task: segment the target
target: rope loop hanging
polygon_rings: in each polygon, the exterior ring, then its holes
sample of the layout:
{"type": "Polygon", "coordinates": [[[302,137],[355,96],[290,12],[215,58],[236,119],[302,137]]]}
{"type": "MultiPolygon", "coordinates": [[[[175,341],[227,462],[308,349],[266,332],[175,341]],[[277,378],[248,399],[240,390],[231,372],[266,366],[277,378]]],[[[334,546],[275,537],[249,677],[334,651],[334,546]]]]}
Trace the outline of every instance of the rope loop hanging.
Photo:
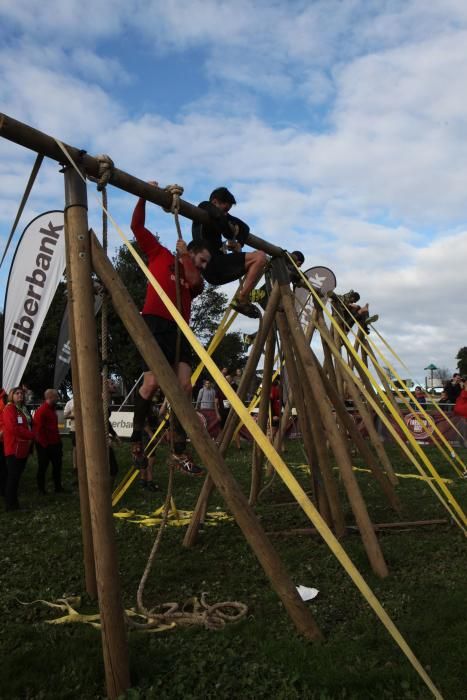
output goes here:
{"type": "Polygon", "coordinates": [[[97,190],[101,191],[105,190],[106,185],[109,183],[112,177],[115,166],[113,161],[108,154],[101,154],[96,156],[98,163],[98,178],[88,175],[87,174],[88,179],[92,181],[97,183],[97,190]]]}
{"type": "Polygon", "coordinates": [[[165,187],[165,191],[169,192],[172,196],[172,204],[170,210],[165,210],[171,212],[174,216],[177,231],[178,239],[182,239],[182,234],[179,219],[180,198],[184,191],[183,187],[177,184],[173,184],[165,187]]]}

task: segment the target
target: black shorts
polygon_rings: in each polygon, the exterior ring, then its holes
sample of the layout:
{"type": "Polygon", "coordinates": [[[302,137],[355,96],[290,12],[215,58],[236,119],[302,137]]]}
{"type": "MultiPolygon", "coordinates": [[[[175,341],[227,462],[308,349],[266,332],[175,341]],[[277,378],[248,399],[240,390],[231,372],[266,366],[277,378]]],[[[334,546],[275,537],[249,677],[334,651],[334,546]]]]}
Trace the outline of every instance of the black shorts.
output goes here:
{"type": "MultiPolygon", "coordinates": [[[[153,315],[142,315],[143,318],[165,357],[171,366],[175,365],[176,357],[177,332],[178,326],[174,321],[153,315]]],[[[179,361],[192,366],[192,350],[190,345],[184,335],[180,331],[180,350],[179,361]]],[[[143,360],[143,371],[152,371],[148,367],[143,360]]]]}
{"type": "Polygon", "coordinates": [[[245,253],[239,252],[233,252],[233,253],[213,255],[210,261],[203,272],[203,276],[208,283],[214,285],[222,285],[241,278],[245,273],[245,253]]]}

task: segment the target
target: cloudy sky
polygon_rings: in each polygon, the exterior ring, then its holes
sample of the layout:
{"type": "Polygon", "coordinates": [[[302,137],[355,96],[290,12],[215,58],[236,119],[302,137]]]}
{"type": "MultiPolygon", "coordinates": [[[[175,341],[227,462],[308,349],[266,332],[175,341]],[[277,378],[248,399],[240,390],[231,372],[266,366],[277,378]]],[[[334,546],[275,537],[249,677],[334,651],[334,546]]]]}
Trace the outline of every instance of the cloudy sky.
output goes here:
{"type": "MultiPolygon", "coordinates": [[[[423,380],[428,363],[454,370],[457,350],[467,344],[467,326],[464,321],[467,254],[467,4],[461,0],[395,0],[372,3],[364,0],[280,1],[153,0],[0,0],[0,111],[94,154],[108,152],[119,168],[144,179],[156,179],[163,185],[175,182],[184,185],[186,199],[197,204],[217,185],[226,184],[238,199],[234,213],[248,222],[254,233],[291,250],[299,248],[306,254],[306,266],[325,265],[335,270],[339,293],[354,287],[380,318],[377,328],[405,361],[414,379],[423,380]]],[[[0,238],[3,245],[13,222],[35,155],[0,139],[0,238]]],[[[45,162],[20,226],[43,210],[63,207],[63,185],[56,162],[45,162]]],[[[134,199],[114,190],[110,194],[110,209],[122,227],[128,230],[134,199]]],[[[147,222],[171,248],[175,233],[170,217],[154,207],[147,222]]],[[[98,228],[99,212],[90,196],[90,221],[98,228]]],[[[0,272],[1,297],[10,255],[0,272]]],[[[396,363],[404,377],[409,374],[396,363]]]]}

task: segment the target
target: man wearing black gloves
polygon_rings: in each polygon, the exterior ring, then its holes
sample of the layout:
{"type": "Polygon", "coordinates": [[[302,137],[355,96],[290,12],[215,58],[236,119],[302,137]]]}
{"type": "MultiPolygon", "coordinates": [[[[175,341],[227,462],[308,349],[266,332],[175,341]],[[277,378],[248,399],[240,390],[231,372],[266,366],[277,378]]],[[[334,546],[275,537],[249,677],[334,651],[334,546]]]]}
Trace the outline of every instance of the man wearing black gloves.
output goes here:
{"type": "Polygon", "coordinates": [[[228,213],[236,201],[232,193],[225,187],[219,187],[212,192],[208,201],[201,202],[198,206],[209,213],[210,219],[208,224],[193,223],[192,234],[194,240],[206,240],[211,254],[211,259],[203,272],[203,276],[210,285],[223,285],[245,276],[242,286],[232,301],[231,305],[236,311],[252,318],[261,318],[261,312],[249,300],[249,294],[263,273],[267,261],[266,254],[261,251],[242,253],[241,249],[246,241],[249,233],[249,228],[246,223],[228,213]],[[222,237],[227,238],[227,244],[223,243],[222,237]]]}

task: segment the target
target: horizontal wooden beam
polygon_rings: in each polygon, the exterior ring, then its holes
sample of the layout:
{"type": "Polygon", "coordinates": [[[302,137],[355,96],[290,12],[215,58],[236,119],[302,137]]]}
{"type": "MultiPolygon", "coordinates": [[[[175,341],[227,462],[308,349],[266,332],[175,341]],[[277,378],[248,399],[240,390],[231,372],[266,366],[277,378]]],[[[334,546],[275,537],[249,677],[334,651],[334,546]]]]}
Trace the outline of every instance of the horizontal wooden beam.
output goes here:
{"type": "MultiPolygon", "coordinates": [[[[62,164],[67,164],[65,156],[53,137],[14,119],[0,112],[0,136],[8,140],[45,156],[62,164]]],[[[115,167],[108,183],[133,195],[143,198],[166,209],[170,209],[172,202],[172,195],[160,188],[149,184],[115,167]]],[[[68,144],[64,144],[71,157],[84,171],[87,175],[98,178],[99,174],[99,162],[97,158],[90,155],[85,151],[68,144]]],[[[179,213],[186,218],[199,223],[207,223],[209,219],[208,212],[180,198],[179,213]]],[[[284,250],[250,233],[246,243],[254,248],[261,250],[274,257],[284,255],[284,250]]]]}

